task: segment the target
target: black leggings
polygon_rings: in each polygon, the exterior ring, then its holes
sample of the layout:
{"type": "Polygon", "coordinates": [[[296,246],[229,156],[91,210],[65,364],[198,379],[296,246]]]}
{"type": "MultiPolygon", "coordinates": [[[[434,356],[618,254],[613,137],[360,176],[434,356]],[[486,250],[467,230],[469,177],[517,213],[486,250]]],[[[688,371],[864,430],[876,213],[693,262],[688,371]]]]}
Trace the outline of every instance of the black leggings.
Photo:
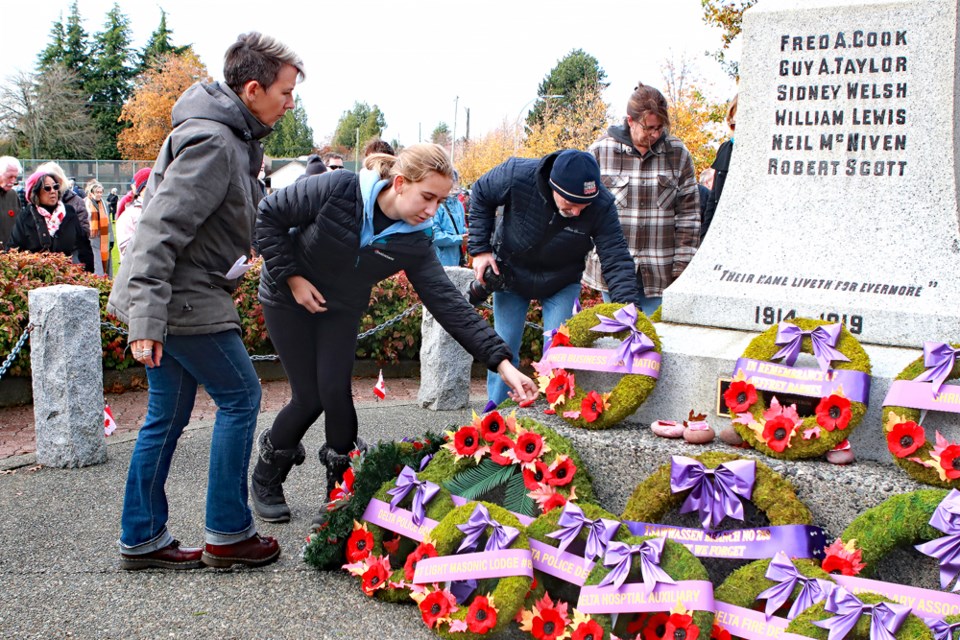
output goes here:
{"type": "Polygon", "coordinates": [[[288,377],[292,393],[291,401],[278,413],[270,433],[270,440],[276,449],[290,449],[296,447],[312,424],[325,412],[326,441],[338,454],[346,454],[352,449],[358,433],[357,415],[353,404],[351,380],[355,355],[360,312],[329,311],[312,314],[301,308],[295,310],[264,306],[263,312],[270,337],[288,377]]]}

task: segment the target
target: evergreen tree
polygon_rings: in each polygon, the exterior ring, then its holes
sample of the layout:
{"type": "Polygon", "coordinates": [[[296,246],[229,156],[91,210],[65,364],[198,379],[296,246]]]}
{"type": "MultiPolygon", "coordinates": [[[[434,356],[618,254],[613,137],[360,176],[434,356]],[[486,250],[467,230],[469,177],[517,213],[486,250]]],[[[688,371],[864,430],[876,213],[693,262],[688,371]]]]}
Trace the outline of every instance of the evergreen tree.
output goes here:
{"type": "Polygon", "coordinates": [[[154,67],[159,56],[170,53],[180,55],[191,49],[191,45],[178,46],[174,46],[171,41],[173,31],[167,27],[166,13],[161,7],[161,16],[159,24],[157,28],[151,35],[141,54],[141,63],[138,72],[142,72],[148,68],[154,67]]]}
{"type": "Polygon", "coordinates": [[[579,96],[588,92],[594,92],[596,87],[605,88],[606,73],[600,66],[596,58],[580,49],[575,49],[561,59],[540,84],[537,93],[541,97],[534,105],[526,120],[528,127],[542,125],[548,99],[554,108],[572,108],[579,96]],[[548,95],[559,95],[563,98],[544,99],[548,95]]]}
{"type": "Polygon", "coordinates": [[[440,122],[431,134],[431,142],[438,144],[447,148],[450,146],[451,140],[451,132],[448,126],[445,122],[440,122]]]}
{"type": "Polygon", "coordinates": [[[64,35],[63,58],[57,61],[75,74],[77,87],[80,88],[85,84],[90,56],[90,46],[87,34],[82,25],[82,19],[79,13],[77,0],[74,0],[67,21],[64,35]]]}
{"type": "Polygon", "coordinates": [[[274,131],[264,140],[265,154],[273,158],[296,157],[312,153],[314,147],[313,132],[307,122],[307,115],[299,96],[296,96],[294,109],[286,113],[274,127],[274,131]]]}
{"type": "Polygon", "coordinates": [[[357,139],[364,141],[376,137],[380,137],[383,130],[386,126],[385,117],[377,105],[371,107],[365,103],[355,102],[354,107],[349,111],[344,112],[340,119],[333,137],[332,145],[352,149],[357,145],[357,139]],[[356,134],[359,128],[359,136],[356,134]]]}
{"type": "Polygon", "coordinates": [[[39,54],[38,61],[38,65],[40,69],[46,69],[52,65],[62,63],[65,57],[65,46],[66,34],[61,13],[59,20],[52,25],[50,33],[50,41],[46,48],[39,54]]]}
{"type": "Polygon", "coordinates": [[[120,159],[116,139],[124,125],[118,122],[122,107],[130,95],[136,70],[129,62],[135,55],[131,47],[130,19],[122,13],[119,4],[115,3],[107,14],[104,30],[94,36],[93,59],[87,70],[84,88],[90,97],[91,116],[99,133],[96,149],[91,151],[99,159],[120,159]]]}

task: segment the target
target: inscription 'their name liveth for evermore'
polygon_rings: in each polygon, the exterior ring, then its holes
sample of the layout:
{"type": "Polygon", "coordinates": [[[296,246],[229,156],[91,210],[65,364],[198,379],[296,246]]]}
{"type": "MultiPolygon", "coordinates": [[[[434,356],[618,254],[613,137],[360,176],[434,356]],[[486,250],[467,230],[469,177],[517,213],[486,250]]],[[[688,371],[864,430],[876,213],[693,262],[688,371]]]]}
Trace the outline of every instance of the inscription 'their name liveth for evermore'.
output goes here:
{"type": "Polygon", "coordinates": [[[780,80],[776,89],[776,101],[771,116],[775,131],[771,134],[770,153],[767,162],[767,176],[790,176],[903,177],[908,171],[909,82],[908,32],[904,29],[876,30],[857,30],[823,34],[780,34],[776,72],[780,80]]]}

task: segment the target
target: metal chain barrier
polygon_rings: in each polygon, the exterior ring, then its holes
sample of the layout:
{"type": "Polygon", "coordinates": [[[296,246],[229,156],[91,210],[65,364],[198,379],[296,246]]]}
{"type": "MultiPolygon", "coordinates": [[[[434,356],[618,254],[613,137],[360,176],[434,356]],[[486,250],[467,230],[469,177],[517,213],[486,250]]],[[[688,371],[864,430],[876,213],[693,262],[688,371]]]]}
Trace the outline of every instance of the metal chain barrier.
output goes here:
{"type": "Polygon", "coordinates": [[[22,349],[35,325],[30,323],[18,340],[10,354],[6,358],[0,368],[0,380],[5,375],[22,349]]]}

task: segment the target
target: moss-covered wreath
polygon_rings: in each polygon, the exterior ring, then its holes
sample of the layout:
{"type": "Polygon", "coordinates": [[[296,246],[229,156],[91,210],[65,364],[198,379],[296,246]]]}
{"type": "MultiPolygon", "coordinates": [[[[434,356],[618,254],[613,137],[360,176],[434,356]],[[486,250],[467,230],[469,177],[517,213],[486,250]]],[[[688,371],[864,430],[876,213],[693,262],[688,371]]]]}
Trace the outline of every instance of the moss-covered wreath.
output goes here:
{"type": "MultiPolygon", "coordinates": [[[[773,586],[777,583],[767,578],[766,574],[771,561],[769,558],[755,561],[736,570],[715,590],[715,600],[748,609],[753,609],[760,593],[773,586]]],[[[818,578],[830,580],[830,575],[821,569],[818,560],[798,559],[790,559],[798,573],[808,578],[818,578]]],[[[804,585],[798,583],[790,597],[791,602],[798,597],[804,585]]]]}
{"type": "MultiPolygon", "coordinates": [[[[740,393],[749,398],[742,407],[731,406],[731,411],[740,415],[732,421],[735,429],[744,440],[759,451],[774,458],[797,459],[816,457],[826,453],[840,444],[861,421],[866,412],[866,404],[848,400],[836,394],[822,400],[820,404],[825,409],[821,417],[816,415],[801,419],[793,408],[785,408],[776,403],[768,409],[762,395],[744,381],[735,378],[731,388],[739,382],[742,386],[740,393]]],[[[868,356],[856,338],[843,325],[835,348],[848,358],[848,362],[837,361],[831,364],[831,369],[857,371],[870,375],[871,369],[868,356]]],[[[752,340],[741,357],[769,363],[781,347],[775,343],[779,326],[774,326],[752,340]]],[[[798,318],[786,321],[806,331],[812,330],[819,326],[833,324],[828,321],[798,318]]],[[[804,335],[801,350],[805,353],[813,354],[811,338],[804,335]]]]}
{"type": "MultiPolygon", "coordinates": [[[[834,616],[824,610],[824,602],[814,605],[799,615],[788,625],[787,632],[792,633],[819,640],[827,640],[829,634],[828,630],[812,624],[816,621],[826,620],[834,616]]],[[[897,640],[933,640],[933,634],[923,620],[911,613],[894,636],[897,640]]],[[[870,616],[864,615],[859,620],[852,633],[845,636],[845,640],[869,640],[870,616]]],[[[865,604],[875,604],[891,601],[875,594],[863,593],[856,596],[865,604]]]]}
{"type": "MultiPolygon", "coordinates": [[[[751,501],[757,509],[764,513],[772,526],[789,525],[812,525],[812,516],[809,509],[799,500],[792,484],[767,466],[757,461],[755,479],[751,501]]],[[[658,523],[671,511],[680,507],[689,492],[672,493],[670,485],[671,464],[667,463],[638,485],[628,501],[622,520],[652,523],[658,523]]],[[[712,470],[723,463],[741,459],[740,456],[719,452],[709,452],[694,458],[712,470]]]]}
{"type": "MultiPolygon", "coordinates": [[[[896,464],[906,471],[911,477],[922,483],[934,486],[950,488],[960,488],[960,444],[947,441],[938,432],[933,442],[927,437],[924,429],[919,423],[921,410],[911,408],[885,405],[882,410],[882,422],[888,448],[896,464]]],[[[894,380],[914,380],[925,371],[924,360],[922,356],[906,367],[894,380]]],[[[960,359],[958,359],[947,379],[954,380],[960,377],[960,359]]],[[[960,348],[960,344],[952,343],[952,348],[960,348]]]]}
{"type": "Polygon", "coordinates": [[[454,494],[468,500],[489,499],[494,490],[503,487],[501,506],[513,512],[532,517],[564,505],[567,501],[594,502],[592,478],[570,442],[552,430],[529,418],[506,417],[494,410],[483,417],[475,416],[472,424],[459,427],[455,432],[448,432],[448,440],[419,475],[420,479],[435,482],[454,494]]]}
{"type": "MultiPolygon", "coordinates": [[[[657,378],[640,374],[624,374],[608,395],[573,385],[563,395],[551,394],[549,390],[551,381],[559,375],[564,376],[570,374],[566,370],[557,369],[541,378],[541,387],[547,391],[548,400],[554,408],[558,416],[575,426],[593,430],[607,429],[617,424],[635,412],[644,402],[657,384],[657,378]],[[565,412],[574,412],[578,417],[565,417],[565,412]]],[[[616,303],[607,303],[584,309],[566,322],[566,330],[571,347],[590,348],[599,338],[612,337],[622,340],[630,335],[627,330],[616,333],[601,333],[591,330],[599,324],[598,315],[613,317],[614,313],[626,305],[616,303]]],[[[653,341],[655,353],[661,354],[662,350],[661,342],[650,320],[638,310],[635,327],[653,341]]],[[[560,346],[555,339],[554,344],[560,346]]]]}
{"type": "MultiPolygon", "coordinates": [[[[699,631],[698,639],[708,639],[713,625],[714,613],[704,611],[692,611],[692,615],[674,614],[666,612],[631,615],[620,615],[615,629],[610,615],[600,614],[592,614],[592,618],[602,627],[604,640],[608,640],[613,632],[620,638],[632,637],[639,633],[641,637],[650,637],[642,632],[649,627],[656,627],[666,624],[671,617],[678,616],[673,621],[680,625],[695,625],[699,631]]],[[[707,571],[699,560],[681,544],[666,539],[659,565],[673,579],[679,581],[697,580],[702,581],[709,581],[707,571]]],[[[598,585],[612,569],[598,562],[586,580],[585,586],[598,585]]],[[[635,554],[632,559],[628,580],[641,577],[641,558],[635,554]]],[[[624,542],[631,545],[637,545],[656,536],[628,536],[624,542]]],[[[693,637],[688,628],[686,633],[669,637],[693,637]]],[[[656,633],[656,637],[664,637],[664,633],[656,633]]]]}
{"type": "MultiPolygon", "coordinates": [[[[416,591],[410,595],[418,603],[423,621],[442,637],[454,640],[475,640],[494,635],[502,630],[513,620],[531,589],[532,579],[524,576],[515,576],[496,579],[479,580],[476,591],[467,601],[457,606],[449,593],[437,585],[416,591]],[[483,632],[470,630],[468,625],[478,629],[485,628],[483,632]],[[482,610],[481,619],[478,623],[478,610],[482,610]],[[495,616],[495,623],[490,623],[495,616]]],[[[450,556],[456,553],[465,536],[458,526],[467,523],[477,504],[485,505],[491,517],[502,525],[516,528],[520,532],[508,549],[529,549],[529,541],[520,522],[510,513],[496,504],[471,502],[450,511],[437,526],[432,534],[438,556],[450,556]]],[[[490,535],[489,526],[485,535],[490,535]]]]}
{"type": "MultiPolygon", "coordinates": [[[[364,559],[369,555],[376,557],[388,557],[392,572],[387,585],[373,592],[377,598],[389,602],[410,603],[410,588],[417,561],[422,558],[437,555],[431,537],[420,543],[404,536],[400,536],[368,522],[362,529],[356,530],[348,541],[346,554],[349,562],[364,559]],[[362,541],[362,548],[356,549],[355,540],[362,541]],[[358,531],[367,531],[367,535],[358,531]]],[[[426,506],[425,514],[427,518],[438,522],[455,507],[448,492],[442,488],[426,506]]],[[[396,479],[386,482],[373,498],[389,504],[393,497],[387,492],[396,486],[396,479]]],[[[400,508],[411,510],[415,492],[411,491],[399,504],[400,508]]]]}

